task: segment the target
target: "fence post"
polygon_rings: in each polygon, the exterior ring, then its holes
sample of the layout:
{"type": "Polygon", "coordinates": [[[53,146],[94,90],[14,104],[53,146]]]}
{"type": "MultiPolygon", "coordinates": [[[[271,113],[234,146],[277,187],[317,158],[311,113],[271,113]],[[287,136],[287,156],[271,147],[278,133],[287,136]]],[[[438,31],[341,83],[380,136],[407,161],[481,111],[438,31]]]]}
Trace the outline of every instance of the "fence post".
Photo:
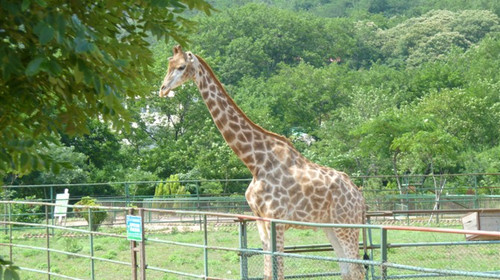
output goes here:
{"type": "Polygon", "coordinates": [[[13,259],[13,251],[12,247],[13,238],[12,236],[13,226],[11,222],[12,222],[12,204],[9,203],[8,205],[7,212],[8,210],[7,216],[8,214],[8,219],[9,225],[8,223],[9,235],[9,259],[12,263],[13,259]]]}
{"type": "Polygon", "coordinates": [[[199,187],[200,182],[196,182],[196,193],[197,201],[197,205],[196,207],[197,211],[201,211],[200,199],[200,195],[199,191],[200,185],[199,187]]]}
{"type": "Polygon", "coordinates": [[[277,258],[275,254],[277,252],[276,235],[276,225],[274,221],[270,221],[270,232],[271,250],[272,256],[271,254],[272,264],[272,270],[273,280],[277,280],[278,278],[278,263],[277,258]]]}
{"type": "Polygon", "coordinates": [[[248,260],[246,252],[242,251],[243,248],[243,250],[247,249],[247,236],[246,221],[240,219],[239,226],[239,236],[240,258],[240,276],[242,280],[244,280],[248,279],[248,260]]]}
{"type": "Polygon", "coordinates": [[[208,247],[207,249],[208,243],[207,222],[207,215],[205,214],[204,213],[203,218],[204,226],[203,224],[204,238],[204,246],[203,250],[204,258],[204,273],[205,279],[208,278],[209,271],[208,266],[208,247]]]}
{"type": "Polygon", "coordinates": [[[128,183],[125,183],[125,191],[126,199],[126,203],[125,207],[130,207],[130,200],[129,185],[128,183]]]}
{"type": "MultiPolygon", "coordinates": [[[[196,203],[196,211],[201,211],[201,205],[199,191],[199,186],[200,182],[196,182],[196,196],[197,194],[196,203]]],[[[197,216],[199,217],[200,231],[202,231],[203,230],[202,225],[202,217],[201,215],[197,216]]],[[[206,216],[205,217],[206,219],[206,216]]]]}
{"type": "Polygon", "coordinates": [[[51,272],[50,252],[49,250],[50,248],[50,243],[49,224],[49,206],[47,205],[45,205],[45,210],[46,228],[46,236],[47,236],[46,240],[47,258],[47,279],[50,280],[51,278],[50,272],[51,272]]]}
{"type": "Polygon", "coordinates": [[[387,268],[385,265],[388,259],[387,255],[388,251],[387,240],[387,230],[384,228],[382,228],[381,237],[381,279],[385,280],[386,278],[387,280],[387,268]]]}
{"type": "MultiPolygon", "coordinates": [[[[132,274],[132,278],[130,279],[137,280],[137,262],[136,245],[136,241],[131,240],[130,242],[131,260],[132,274]]],[[[129,215],[134,215],[134,208],[130,208],[129,211],[129,215]]]]}
{"type": "MultiPolygon", "coordinates": [[[[368,228],[367,231],[367,236],[370,248],[370,260],[373,260],[374,255],[373,253],[374,251],[372,231],[372,228],[368,228]]],[[[369,279],[369,274],[371,274],[371,279],[375,279],[375,268],[372,264],[371,266],[370,264],[369,269],[366,274],[366,279],[369,279]]],[[[369,216],[368,215],[366,222],[366,224],[371,224],[371,221],[369,216]]]]}
{"type": "Polygon", "coordinates": [[[94,280],[95,278],[95,269],[94,256],[93,239],[93,235],[92,230],[93,232],[92,223],[93,223],[92,218],[92,210],[89,206],[88,211],[88,218],[89,228],[90,234],[89,232],[90,244],[90,256],[91,256],[90,260],[91,264],[90,263],[91,275],[91,279],[94,280]]]}
{"type": "Polygon", "coordinates": [[[477,175],[475,175],[473,176],[474,182],[474,208],[477,209],[479,208],[479,203],[478,190],[477,179],[477,175]]]}
{"type": "MultiPolygon", "coordinates": [[[[3,217],[2,217],[4,222],[6,222],[9,215],[10,210],[10,204],[4,204],[3,206],[4,208],[3,217]]],[[[9,227],[7,223],[4,223],[4,231],[7,236],[8,233],[8,229],[9,227]]],[[[8,200],[8,197],[3,197],[2,199],[8,200]]],[[[4,191],[5,193],[5,190],[4,191]]]]}
{"type": "Polygon", "coordinates": [[[141,218],[141,240],[139,244],[140,256],[140,265],[141,271],[140,269],[141,280],[146,280],[146,264],[145,245],[145,240],[144,221],[144,208],[139,208],[139,214],[141,218]]]}
{"type": "MultiPolygon", "coordinates": [[[[54,196],[54,186],[51,185],[50,188],[50,203],[56,203],[54,196]]],[[[54,214],[55,206],[51,206],[51,225],[53,226],[55,225],[55,221],[54,214]]],[[[53,236],[55,230],[56,229],[52,228],[51,233],[53,236]]]]}

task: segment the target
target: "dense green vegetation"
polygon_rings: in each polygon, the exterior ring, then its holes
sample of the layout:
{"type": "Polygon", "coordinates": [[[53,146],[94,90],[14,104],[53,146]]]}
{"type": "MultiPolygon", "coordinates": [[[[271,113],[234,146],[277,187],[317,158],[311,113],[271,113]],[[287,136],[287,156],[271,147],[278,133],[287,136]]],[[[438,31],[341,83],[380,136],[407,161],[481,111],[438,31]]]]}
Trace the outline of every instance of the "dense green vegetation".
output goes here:
{"type": "Polygon", "coordinates": [[[115,130],[127,129],[127,123],[131,118],[123,103],[124,99],[143,95],[140,81],[146,77],[152,77],[150,69],[153,59],[148,42],[152,39],[167,41],[172,38],[180,42],[186,42],[186,33],[192,29],[192,22],[181,15],[187,8],[201,10],[209,15],[212,8],[206,1],[186,0],[148,1],[73,1],[69,3],[54,0],[1,1],[0,6],[0,111],[0,175],[10,172],[17,174],[25,174],[38,169],[57,171],[68,166],[50,155],[50,150],[59,144],[59,138],[65,135],[74,136],[89,132],[87,123],[88,119],[101,120],[113,125],[115,130]]]}
{"type": "MultiPolygon", "coordinates": [[[[500,171],[500,4],[495,1],[435,1],[351,0],[239,1],[209,0],[218,11],[210,15],[192,12],[187,15],[196,27],[188,38],[188,49],[205,58],[244,112],[253,120],[265,128],[290,138],[301,152],[313,161],[356,175],[401,174],[434,174],[500,171]]],[[[180,179],[212,179],[247,178],[251,175],[228,147],[214,125],[194,84],[179,89],[175,99],[159,99],[156,91],[163,78],[174,41],[158,41],[150,37],[152,60],[131,59],[127,72],[146,63],[151,75],[142,75],[140,69],[132,75],[133,81],[118,84],[112,102],[108,103],[105,90],[91,93],[94,101],[89,105],[103,110],[79,116],[70,114],[70,107],[60,109],[64,98],[50,99],[51,94],[24,89],[24,95],[43,95],[50,106],[44,107],[50,119],[41,120],[33,125],[50,130],[50,136],[57,138],[49,144],[31,145],[54,161],[65,164],[56,170],[33,164],[33,172],[20,177],[24,169],[7,168],[0,172],[7,184],[22,184],[165,180],[176,173],[180,179]],[[62,114],[71,118],[75,128],[44,126],[50,120],[61,118],[62,114]],[[107,110],[123,104],[127,110],[107,110]]],[[[42,65],[27,72],[31,79],[44,79],[53,70],[42,65]]],[[[206,188],[224,192],[243,191],[214,183],[206,188]]],[[[80,101],[77,106],[86,106],[83,99],[61,87],[62,93],[80,101]]],[[[83,72],[81,86],[94,86],[83,72]]],[[[110,42],[109,47],[120,51],[121,45],[110,42]]],[[[110,187],[99,190],[109,194],[117,191],[110,187]]],[[[153,187],[138,192],[154,195],[153,187]]],[[[20,154],[20,163],[28,165],[26,156],[20,154]]],[[[25,114],[19,118],[26,120],[37,116],[25,114]]],[[[2,135],[8,135],[2,118],[2,135]]],[[[15,149],[27,143],[13,143],[15,149]]]]}

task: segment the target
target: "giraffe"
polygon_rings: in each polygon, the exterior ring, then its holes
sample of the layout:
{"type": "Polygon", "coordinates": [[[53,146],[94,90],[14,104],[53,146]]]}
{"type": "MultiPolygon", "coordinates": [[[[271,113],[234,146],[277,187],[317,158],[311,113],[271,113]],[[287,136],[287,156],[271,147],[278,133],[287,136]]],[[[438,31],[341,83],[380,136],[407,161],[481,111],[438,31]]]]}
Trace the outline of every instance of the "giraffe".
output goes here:
{"type": "MultiPolygon", "coordinates": [[[[170,57],[167,72],[159,92],[160,97],[173,97],[171,90],[190,80],[194,80],[215,123],[228,145],[250,170],[253,178],[246,191],[245,196],[252,211],[258,217],[319,223],[364,224],[365,203],[362,194],[345,173],[313,163],[300,154],[286,138],[266,130],[251,121],[235,103],[228,94],[207,63],[200,57],[190,52],[184,52],[180,46],[174,46],[173,57],[170,57]]],[[[348,228],[323,229],[338,258],[359,259],[359,229],[348,228]]],[[[365,272],[361,264],[340,262],[342,280],[363,280],[365,272]]],[[[264,251],[270,251],[270,223],[263,220],[257,222],[258,230],[264,251]]],[[[292,226],[280,224],[276,226],[276,244],[278,252],[284,252],[284,231],[292,226]]],[[[272,265],[271,256],[267,255],[264,258],[264,279],[272,279],[272,265]]],[[[283,261],[281,257],[277,257],[279,279],[283,279],[283,261]]]]}

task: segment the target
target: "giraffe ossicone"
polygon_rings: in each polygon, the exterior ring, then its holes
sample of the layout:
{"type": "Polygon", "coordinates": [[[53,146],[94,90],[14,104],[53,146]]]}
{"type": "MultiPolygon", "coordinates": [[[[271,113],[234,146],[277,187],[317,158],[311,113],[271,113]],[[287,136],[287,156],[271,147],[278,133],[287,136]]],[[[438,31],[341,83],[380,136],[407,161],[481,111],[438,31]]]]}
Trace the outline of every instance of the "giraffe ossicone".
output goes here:
{"type": "MultiPolygon", "coordinates": [[[[159,93],[160,97],[168,97],[173,89],[190,80],[195,82],[208,109],[217,127],[230,147],[249,169],[253,178],[245,194],[248,204],[257,217],[320,223],[351,224],[363,224],[365,219],[365,203],[361,191],[356,187],[345,173],[313,163],[300,154],[286,138],[266,130],[251,121],[236,104],[228,94],[207,63],[200,57],[189,52],[184,52],[179,45],[173,48],[173,57],[169,58],[169,66],[159,93]]],[[[324,230],[338,258],[359,259],[359,228],[333,228],[324,230]]],[[[342,280],[364,280],[365,270],[361,264],[340,262],[342,280]]],[[[258,221],[258,228],[264,251],[270,251],[270,226],[268,222],[258,221]]],[[[290,226],[281,224],[276,227],[277,250],[282,252],[284,248],[284,231],[290,226]]],[[[265,255],[264,279],[272,279],[272,265],[271,256],[265,255]]],[[[284,279],[282,258],[278,256],[278,279],[284,279]]]]}

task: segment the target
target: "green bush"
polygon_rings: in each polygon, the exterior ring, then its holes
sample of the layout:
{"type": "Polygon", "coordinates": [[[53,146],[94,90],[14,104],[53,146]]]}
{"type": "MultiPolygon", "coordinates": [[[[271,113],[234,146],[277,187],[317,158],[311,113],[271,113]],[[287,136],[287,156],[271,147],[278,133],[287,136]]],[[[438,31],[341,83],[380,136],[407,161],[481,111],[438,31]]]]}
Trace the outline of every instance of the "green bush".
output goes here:
{"type": "Polygon", "coordinates": [[[155,189],[155,197],[161,197],[175,195],[187,195],[191,194],[187,191],[186,191],[185,187],[180,184],[179,176],[175,174],[169,177],[165,183],[160,183],[155,189]]]}
{"type": "MultiPolygon", "coordinates": [[[[155,193],[154,197],[161,200],[163,198],[171,196],[179,197],[186,196],[190,194],[185,188],[185,187],[180,184],[179,176],[175,174],[169,177],[166,181],[161,183],[157,185],[155,189],[155,193]]],[[[172,208],[172,207],[176,209],[184,207],[183,203],[176,202],[172,205],[165,203],[158,202],[153,204],[153,208],[172,208]]]]}
{"type": "MultiPolygon", "coordinates": [[[[91,231],[97,231],[101,224],[107,217],[107,213],[105,210],[101,210],[97,208],[90,208],[90,220],[89,217],[89,208],[75,208],[75,212],[78,212],[80,216],[84,218],[91,227],[91,231]]],[[[95,199],[91,197],[87,196],[88,197],[84,197],[78,202],[74,205],[95,206],[100,206],[100,204],[97,204],[95,199]]]]}
{"type": "MultiPolygon", "coordinates": [[[[18,204],[12,204],[11,206],[12,220],[16,222],[33,223],[38,223],[42,221],[45,217],[44,210],[42,205],[18,204]]],[[[16,201],[37,201],[36,196],[28,196],[23,199],[13,199],[16,201]]]]}

